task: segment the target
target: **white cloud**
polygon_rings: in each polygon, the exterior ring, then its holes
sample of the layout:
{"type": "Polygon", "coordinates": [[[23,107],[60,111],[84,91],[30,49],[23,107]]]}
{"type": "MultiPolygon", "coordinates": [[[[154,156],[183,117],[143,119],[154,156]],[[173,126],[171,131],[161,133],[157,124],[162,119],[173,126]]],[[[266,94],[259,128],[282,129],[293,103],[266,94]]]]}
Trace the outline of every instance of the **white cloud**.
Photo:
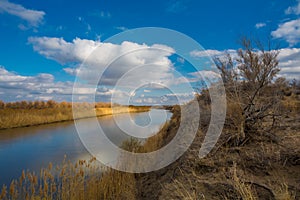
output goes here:
{"type": "Polygon", "coordinates": [[[255,25],[256,29],[259,29],[266,26],[266,23],[258,23],[255,25]]]}
{"type": "MultiPolygon", "coordinates": [[[[44,73],[39,74],[35,76],[23,76],[13,72],[7,70],[2,66],[0,66],[0,99],[5,101],[26,100],[46,100],[53,99],[59,101],[72,101],[73,87],[74,83],[69,81],[63,82],[56,82],[53,75],[44,73]]],[[[76,95],[80,97],[82,96],[91,95],[95,93],[95,88],[89,87],[86,85],[80,85],[77,90],[74,91],[76,95]]],[[[102,91],[101,90],[97,91],[97,98],[105,101],[109,101],[113,90],[107,89],[102,91]]]]}
{"type": "MultiPolygon", "coordinates": [[[[280,52],[278,56],[279,63],[279,67],[281,70],[279,73],[280,76],[284,76],[288,79],[292,79],[294,78],[299,79],[300,75],[300,48],[282,48],[284,49],[279,49],[280,52]]],[[[193,51],[190,54],[195,57],[200,57],[207,56],[208,53],[211,57],[217,56],[222,58],[224,56],[228,53],[235,59],[237,56],[236,50],[229,49],[231,50],[218,51],[220,50],[193,51]]],[[[216,76],[215,75],[214,72],[206,71],[200,71],[200,72],[192,73],[191,75],[201,78],[201,76],[196,75],[199,73],[204,77],[212,78],[216,76]]],[[[189,79],[190,83],[193,79],[189,79]]]]}
{"type": "Polygon", "coordinates": [[[44,96],[43,95],[43,94],[47,94],[47,89],[51,88],[49,87],[54,87],[54,81],[53,83],[54,78],[53,75],[49,74],[39,74],[36,76],[23,76],[7,70],[3,67],[0,67],[0,85],[1,91],[3,91],[5,95],[0,95],[0,99],[4,100],[13,101],[17,98],[20,98],[34,100],[44,96]]]}
{"type": "MultiPolygon", "coordinates": [[[[275,38],[283,39],[287,41],[288,42],[290,47],[295,45],[299,43],[300,41],[300,19],[299,17],[296,19],[290,20],[281,24],[280,23],[276,31],[271,32],[271,35],[275,38]]],[[[300,15],[300,0],[297,0],[298,4],[297,5],[288,7],[285,11],[285,14],[289,15],[290,14],[300,15]]]]}
{"type": "Polygon", "coordinates": [[[43,22],[44,17],[45,13],[44,11],[40,11],[28,9],[24,8],[22,5],[9,2],[8,0],[0,0],[0,13],[3,12],[16,16],[28,22],[30,26],[37,27],[43,22]]]}
{"type": "Polygon", "coordinates": [[[287,78],[288,79],[294,79],[294,78],[299,80],[300,76],[300,48],[287,48],[279,50],[281,51],[278,57],[279,61],[279,67],[281,68],[280,75],[287,78]]]}
{"type": "Polygon", "coordinates": [[[57,61],[62,64],[76,64],[85,63],[81,66],[79,74],[78,68],[72,68],[68,67],[63,70],[73,75],[78,74],[81,79],[88,80],[92,84],[98,81],[99,76],[103,71],[103,75],[101,78],[101,83],[107,85],[115,85],[119,80],[121,84],[134,87],[138,85],[153,83],[165,83],[168,78],[172,76],[172,62],[167,58],[176,51],[168,46],[156,44],[149,46],[145,44],[139,44],[126,41],[119,44],[105,43],[98,41],[88,40],[76,38],[72,42],[68,42],[61,38],[37,37],[32,37],[27,40],[33,45],[34,50],[46,57],[57,61]],[[106,69],[107,64],[111,63],[111,65],[106,69]]]}
{"type": "Polygon", "coordinates": [[[194,72],[189,74],[200,79],[211,80],[217,79],[215,80],[222,78],[219,76],[221,75],[216,72],[212,71],[202,70],[203,71],[194,72]]]}
{"type": "Polygon", "coordinates": [[[67,73],[71,75],[76,76],[79,71],[79,69],[77,68],[72,68],[66,67],[68,68],[63,68],[63,70],[67,73]]]}
{"type": "Polygon", "coordinates": [[[190,51],[190,55],[193,57],[201,57],[214,56],[218,56],[223,52],[216,50],[205,50],[201,51],[195,50],[191,52],[190,51]]]}
{"type": "MultiPolygon", "coordinates": [[[[72,65],[64,68],[65,72],[75,76],[87,83],[93,85],[97,85],[110,88],[97,91],[97,101],[103,101],[103,99],[110,99],[113,94],[114,102],[127,104],[128,99],[135,98],[131,103],[150,104],[152,103],[157,104],[170,104],[175,101],[175,97],[163,97],[167,101],[162,101],[161,96],[152,96],[159,90],[174,89],[181,92],[183,84],[185,86],[191,82],[195,82],[199,81],[195,76],[191,79],[178,76],[175,72],[176,71],[169,57],[175,53],[175,50],[167,46],[159,44],[148,45],[135,43],[126,41],[119,44],[107,43],[99,41],[85,40],[77,38],[71,42],[67,42],[62,38],[33,37],[28,40],[32,45],[35,51],[48,58],[55,60],[60,63],[66,65],[72,65]],[[137,95],[134,91],[140,88],[144,88],[144,96],[137,95]],[[98,82],[99,75],[103,72],[99,85],[98,82]],[[110,64],[108,68],[105,67],[110,64]]],[[[191,96],[181,96],[186,100],[191,98],[191,96]]],[[[193,91],[192,89],[184,89],[184,92],[193,91]]]]}
{"type": "Polygon", "coordinates": [[[236,55],[236,50],[230,49],[222,51],[209,49],[208,50],[204,50],[200,51],[199,50],[195,50],[191,52],[190,51],[190,56],[197,58],[196,57],[198,57],[198,58],[205,57],[209,57],[209,56],[213,58],[216,57],[218,57],[226,55],[228,52],[231,55],[236,55]]]}
{"type": "Polygon", "coordinates": [[[161,96],[157,95],[147,95],[143,94],[138,97],[131,99],[130,104],[147,105],[164,105],[181,104],[185,103],[194,99],[195,95],[195,93],[172,93],[168,94],[165,94],[161,96]]]}
{"type": "Polygon", "coordinates": [[[300,13],[300,0],[298,0],[298,4],[295,6],[288,7],[285,11],[286,14],[294,14],[299,15],[300,13]]]}
{"type": "Polygon", "coordinates": [[[167,94],[161,97],[161,101],[162,105],[163,103],[170,104],[168,103],[177,104],[181,104],[191,101],[193,99],[194,99],[196,93],[194,92],[192,93],[177,93],[167,94]]]}
{"type": "Polygon", "coordinates": [[[80,63],[84,61],[86,57],[88,57],[100,43],[101,42],[89,40],[76,38],[71,42],[67,42],[62,38],[40,37],[29,37],[28,42],[32,44],[35,51],[36,51],[42,55],[49,59],[53,59],[61,64],[63,64],[75,62],[80,63]]]}
{"type": "Polygon", "coordinates": [[[288,45],[292,46],[300,42],[300,19],[295,19],[297,20],[292,20],[279,25],[278,29],[272,32],[271,35],[275,38],[280,38],[285,40],[290,44],[288,45]]]}

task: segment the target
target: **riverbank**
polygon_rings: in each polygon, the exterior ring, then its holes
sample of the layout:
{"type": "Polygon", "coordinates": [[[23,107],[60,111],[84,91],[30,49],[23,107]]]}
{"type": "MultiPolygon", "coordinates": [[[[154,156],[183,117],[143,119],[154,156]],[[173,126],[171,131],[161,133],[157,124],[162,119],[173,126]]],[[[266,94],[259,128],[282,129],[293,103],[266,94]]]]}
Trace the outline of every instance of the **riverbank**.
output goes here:
{"type": "MultiPolygon", "coordinates": [[[[233,145],[229,142],[232,137],[232,128],[229,126],[225,126],[222,134],[214,148],[205,158],[200,159],[198,153],[204,139],[210,117],[210,113],[204,103],[200,98],[201,116],[201,126],[192,144],[187,152],[175,162],[163,169],[148,173],[137,175],[135,180],[136,192],[135,199],[141,200],[166,199],[272,199],[280,199],[291,200],[300,199],[300,145],[300,127],[299,122],[300,118],[300,114],[289,110],[281,119],[277,127],[271,130],[270,133],[260,134],[258,133],[252,138],[238,146],[233,145]]],[[[178,121],[180,118],[180,111],[175,109],[171,121],[156,135],[152,139],[148,140],[143,148],[149,152],[156,150],[168,144],[176,134],[179,126],[178,121]]],[[[264,125],[268,126],[268,120],[264,125]]],[[[288,107],[281,107],[286,110],[288,107]]]]}
{"type": "Polygon", "coordinates": [[[45,103],[45,104],[39,107],[17,106],[13,106],[8,103],[7,102],[8,106],[0,108],[0,129],[6,129],[24,127],[55,123],[70,121],[74,119],[73,111],[76,110],[75,118],[78,119],[93,117],[96,115],[97,117],[116,114],[127,113],[146,112],[152,109],[148,106],[124,106],[118,105],[111,107],[110,104],[106,104],[102,103],[100,107],[96,105],[96,108],[87,103],[77,103],[73,109],[71,103],[62,102],[62,103],[49,104],[45,103]]]}
{"type": "MultiPolygon", "coordinates": [[[[142,200],[177,199],[241,199],[247,200],[262,199],[277,200],[281,199],[290,200],[300,199],[300,115],[300,91],[287,85],[271,84],[265,87],[265,91],[260,93],[256,100],[249,104],[248,99],[232,98],[232,91],[242,91],[241,96],[252,90],[235,84],[235,90],[228,86],[227,91],[227,109],[225,122],[221,135],[211,152],[205,158],[199,158],[199,152],[209,127],[212,114],[210,97],[207,90],[203,90],[197,97],[200,109],[200,125],[194,141],[188,150],[175,162],[164,168],[153,172],[135,175],[136,190],[135,199],[142,200]],[[245,114],[243,106],[248,104],[253,111],[245,114]],[[251,108],[253,102],[258,109],[251,108]]],[[[180,125],[180,110],[175,106],[172,118],[160,132],[147,140],[140,150],[148,152],[157,150],[167,145],[175,136],[180,125]]],[[[182,107],[182,109],[188,109],[188,104],[182,107]]],[[[188,116],[191,121],[193,116],[188,116]]]]}
{"type": "MultiPolygon", "coordinates": [[[[300,116],[290,113],[282,122],[282,126],[273,133],[276,140],[263,135],[259,135],[251,141],[241,146],[231,146],[228,142],[228,137],[230,133],[224,132],[212,152],[205,158],[199,159],[198,155],[199,149],[203,141],[206,126],[201,126],[193,143],[188,151],[174,163],[160,170],[142,174],[135,174],[122,172],[111,169],[100,169],[94,165],[95,159],[93,158],[89,161],[80,160],[77,164],[68,163],[54,169],[58,172],[53,173],[51,163],[48,169],[44,169],[41,178],[41,183],[34,181],[38,176],[33,173],[23,173],[19,181],[14,182],[7,188],[2,190],[3,198],[8,191],[10,196],[27,196],[39,199],[74,199],[78,200],[91,199],[137,199],[141,200],[164,199],[285,199],[289,200],[298,199],[300,194],[299,181],[300,150],[299,123],[300,116]],[[99,171],[105,172],[99,175],[99,171]],[[32,188],[32,190],[25,189],[32,188]]],[[[175,106],[172,110],[171,120],[166,123],[157,134],[149,138],[142,144],[134,139],[123,142],[122,149],[134,152],[149,152],[157,150],[169,143],[176,134],[180,124],[181,111],[179,106],[175,106]]],[[[205,105],[201,103],[203,121],[210,116],[205,105]]],[[[188,109],[189,105],[185,105],[182,109],[188,109]]]]}

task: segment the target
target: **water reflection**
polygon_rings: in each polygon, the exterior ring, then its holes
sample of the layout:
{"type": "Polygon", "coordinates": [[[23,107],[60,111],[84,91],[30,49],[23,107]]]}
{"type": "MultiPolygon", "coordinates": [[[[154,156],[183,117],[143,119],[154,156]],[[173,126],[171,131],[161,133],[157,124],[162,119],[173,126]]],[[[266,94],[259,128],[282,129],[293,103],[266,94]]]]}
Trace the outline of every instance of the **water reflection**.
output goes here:
{"type": "MultiPolygon", "coordinates": [[[[89,159],[91,155],[90,155],[81,142],[76,130],[73,122],[65,122],[61,123],[32,127],[20,128],[0,131],[0,184],[9,184],[11,179],[19,177],[23,169],[28,169],[31,171],[39,171],[42,167],[46,167],[50,161],[55,165],[62,163],[65,154],[69,160],[76,161],[79,159],[89,159]]],[[[160,126],[168,119],[170,118],[171,114],[162,110],[157,110],[153,109],[148,113],[138,113],[128,115],[105,116],[99,118],[99,123],[109,139],[118,146],[126,139],[133,135],[142,138],[149,136],[158,131],[160,126]],[[137,132],[136,126],[147,127],[143,132],[137,132]],[[116,121],[121,124],[121,129],[126,129],[125,133],[117,126],[116,121]],[[128,123],[128,119],[136,123],[136,125],[128,123]],[[150,127],[149,124],[149,120],[152,120],[150,127]]],[[[91,129],[91,119],[84,119],[79,121],[80,123],[84,124],[86,129],[91,129]]],[[[103,152],[105,155],[109,156],[109,152],[103,152]]],[[[98,130],[89,130],[93,132],[98,130]]]]}

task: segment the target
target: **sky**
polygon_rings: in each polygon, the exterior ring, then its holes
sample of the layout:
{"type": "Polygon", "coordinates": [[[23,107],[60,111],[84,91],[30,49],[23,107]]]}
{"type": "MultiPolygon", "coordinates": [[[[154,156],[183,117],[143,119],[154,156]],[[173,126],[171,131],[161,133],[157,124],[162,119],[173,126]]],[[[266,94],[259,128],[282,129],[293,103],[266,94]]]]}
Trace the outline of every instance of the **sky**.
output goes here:
{"type": "MultiPolygon", "coordinates": [[[[177,53],[181,51],[180,46],[175,48],[159,39],[150,41],[146,34],[132,39],[125,31],[143,27],[159,27],[174,30],[184,34],[196,41],[206,50],[206,54],[211,56],[222,55],[225,51],[234,53],[240,46],[237,41],[242,36],[257,38],[264,40],[271,38],[272,42],[280,45],[279,64],[281,70],[280,75],[290,79],[299,78],[300,72],[300,0],[264,0],[242,1],[238,0],[218,1],[186,0],[147,1],[95,0],[80,1],[52,0],[45,1],[27,0],[0,0],[0,99],[6,101],[41,100],[72,101],[72,94],[77,95],[77,101],[90,101],[96,94],[96,101],[110,101],[113,95],[117,103],[144,104],[170,104],[190,100],[193,96],[193,88],[198,87],[199,69],[211,77],[217,76],[200,66],[193,67],[190,62],[177,53]],[[120,54],[126,54],[111,65],[109,69],[105,69],[105,64],[120,54]],[[125,40],[110,40],[117,34],[121,34],[125,40]],[[73,91],[74,81],[78,83],[77,88],[73,91]],[[82,74],[82,63],[86,64],[82,74]],[[103,75],[98,83],[98,75],[103,75]],[[138,52],[127,54],[138,49],[138,52]],[[100,44],[101,49],[97,49],[100,44]]],[[[203,56],[203,49],[190,49],[189,55],[190,59],[200,60],[203,56]]]]}

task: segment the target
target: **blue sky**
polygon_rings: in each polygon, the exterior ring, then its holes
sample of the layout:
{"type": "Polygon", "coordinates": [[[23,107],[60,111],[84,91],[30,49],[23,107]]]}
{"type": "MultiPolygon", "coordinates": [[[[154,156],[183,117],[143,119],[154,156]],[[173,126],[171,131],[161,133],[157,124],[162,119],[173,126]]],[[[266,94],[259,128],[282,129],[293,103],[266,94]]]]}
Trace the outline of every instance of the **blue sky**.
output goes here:
{"type": "MultiPolygon", "coordinates": [[[[179,0],[153,1],[120,1],[115,0],[105,1],[96,0],[78,1],[53,0],[49,1],[23,0],[0,0],[0,91],[0,98],[6,101],[31,100],[45,100],[52,99],[60,101],[65,100],[70,101],[75,73],[83,55],[71,49],[89,49],[116,34],[129,29],[144,27],[161,27],[175,30],[184,33],[198,42],[212,55],[219,55],[226,50],[233,51],[239,48],[237,41],[239,37],[245,35],[264,39],[270,37],[276,42],[280,43],[281,52],[279,57],[281,62],[282,74],[290,79],[299,77],[300,71],[300,1],[294,0],[237,1],[239,0],[216,1],[179,0]]],[[[172,94],[166,92],[158,92],[157,87],[151,88],[144,86],[135,92],[123,90],[115,91],[111,84],[103,83],[99,99],[104,101],[108,100],[113,91],[117,92],[121,97],[127,93],[134,94],[135,101],[143,104],[150,103],[159,103],[158,98],[170,103],[172,94]],[[150,89],[157,91],[148,95],[150,89]]],[[[156,68],[167,71],[174,68],[185,74],[191,73],[187,62],[181,62],[180,58],[171,58],[171,54],[158,56],[160,63],[168,58],[171,63],[165,62],[164,67],[160,65],[156,68]],[[170,68],[163,68],[168,64],[170,68]]],[[[179,95],[190,98],[182,88],[179,95]]],[[[202,54],[194,52],[193,56],[198,57],[202,54]]],[[[185,87],[176,85],[181,88],[185,87]]]]}

